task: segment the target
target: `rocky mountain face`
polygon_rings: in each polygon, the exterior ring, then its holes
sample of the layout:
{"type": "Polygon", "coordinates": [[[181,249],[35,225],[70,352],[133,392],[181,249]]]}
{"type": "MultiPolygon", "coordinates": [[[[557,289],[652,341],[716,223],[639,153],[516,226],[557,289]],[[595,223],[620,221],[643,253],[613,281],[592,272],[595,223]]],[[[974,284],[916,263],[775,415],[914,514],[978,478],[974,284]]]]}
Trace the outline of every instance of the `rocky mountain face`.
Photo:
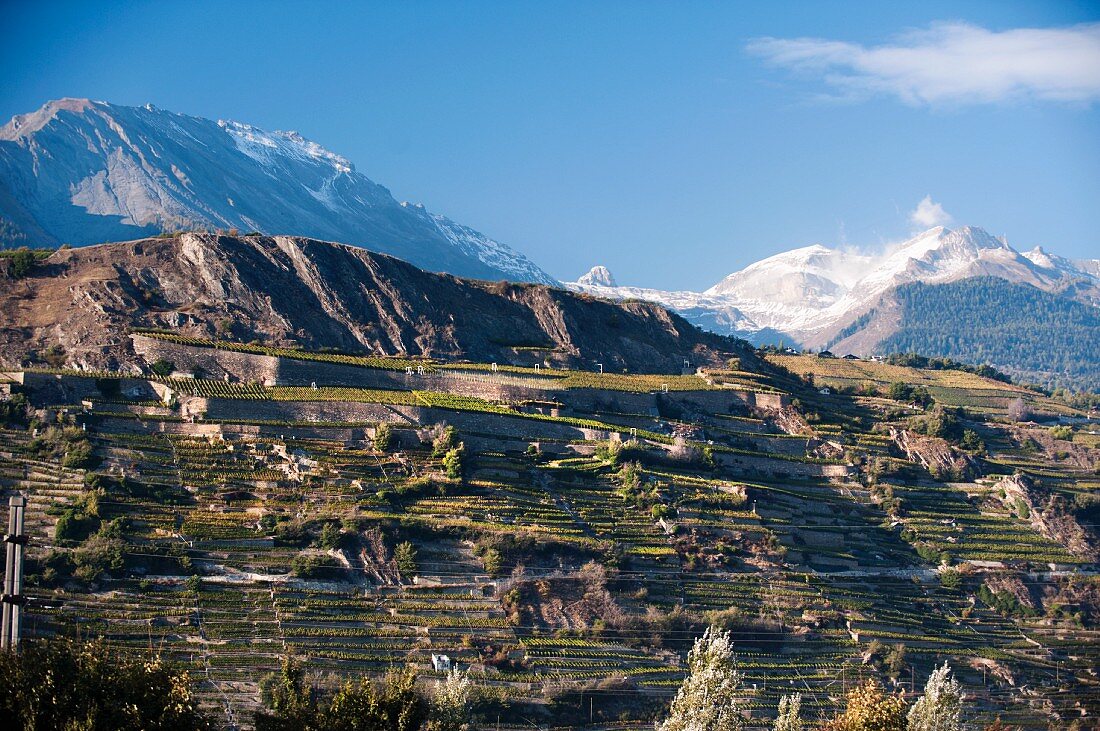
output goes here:
{"type": "Polygon", "coordinates": [[[721,362],[727,353],[743,353],[746,343],[703,331],[659,306],[647,302],[615,303],[536,284],[491,283],[426,272],[398,259],[360,248],[295,237],[235,236],[189,233],[175,236],[58,250],[23,278],[11,280],[6,261],[0,260],[0,359],[10,368],[29,354],[60,346],[69,365],[86,368],[125,368],[137,364],[126,333],[132,327],[166,328],[184,334],[312,348],[520,363],[545,362],[589,369],[602,362],[608,371],[679,372],[686,358],[694,364],[721,362]]]}
{"type": "Polygon", "coordinates": [[[555,283],[554,279],[517,251],[418,205],[397,202],[387,189],[357,172],[351,162],[294,132],[269,132],[241,122],[206,120],[151,107],[127,107],[83,99],[51,101],[34,113],[17,116],[0,129],[0,245],[81,245],[138,238],[168,231],[233,229],[302,236],[344,242],[400,257],[428,270],[484,279],[555,283]]]}

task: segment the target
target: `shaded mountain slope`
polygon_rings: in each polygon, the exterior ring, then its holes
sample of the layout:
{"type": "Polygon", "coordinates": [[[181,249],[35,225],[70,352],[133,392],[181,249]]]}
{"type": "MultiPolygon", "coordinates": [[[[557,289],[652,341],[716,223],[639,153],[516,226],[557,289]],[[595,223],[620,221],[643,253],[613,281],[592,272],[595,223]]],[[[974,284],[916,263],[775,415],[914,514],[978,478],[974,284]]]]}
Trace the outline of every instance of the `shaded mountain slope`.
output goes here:
{"type": "Polygon", "coordinates": [[[1100,388],[1100,309],[1023,283],[987,276],[940,284],[911,283],[895,288],[876,307],[854,323],[832,347],[837,352],[914,352],[944,356],[967,363],[990,363],[1024,381],[1093,389],[1100,388]]]}

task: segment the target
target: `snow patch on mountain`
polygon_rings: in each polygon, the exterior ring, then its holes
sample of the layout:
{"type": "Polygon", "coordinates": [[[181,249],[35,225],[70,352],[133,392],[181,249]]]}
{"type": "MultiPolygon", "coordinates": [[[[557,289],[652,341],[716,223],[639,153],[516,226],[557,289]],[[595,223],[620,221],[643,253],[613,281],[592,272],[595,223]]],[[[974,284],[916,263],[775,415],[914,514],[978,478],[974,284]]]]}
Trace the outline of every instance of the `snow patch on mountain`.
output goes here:
{"type": "Polygon", "coordinates": [[[442,215],[428,213],[422,204],[412,204],[402,201],[401,206],[427,218],[446,239],[460,251],[507,275],[512,279],[557,285],[558,281],[549,276],[526,257],[513,249],[484,235],[474,229],[461,225],[442,215]]]}
{"type": "Polygon", "coordinates": [[[351,173],[354,167],[347,159],[328,150],[317,143],[309,140],[294,131],[283,131],[267,132],[255,126],[231,120],[219,120],[218,125],[231,135],[239,150],[263,165],[270,166],[277,164],[280,158],[296,158],[320,161],[332,166],[333,170],[338,173],[351,173]]]}

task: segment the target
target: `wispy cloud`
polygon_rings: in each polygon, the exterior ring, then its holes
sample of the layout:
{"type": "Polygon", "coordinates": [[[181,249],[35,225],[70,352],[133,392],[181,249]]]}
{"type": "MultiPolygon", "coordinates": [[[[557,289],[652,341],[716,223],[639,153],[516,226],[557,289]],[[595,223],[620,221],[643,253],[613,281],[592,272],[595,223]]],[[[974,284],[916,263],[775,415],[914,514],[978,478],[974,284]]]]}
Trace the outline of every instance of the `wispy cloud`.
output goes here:
{"type": "Polygon", "coordinates": [[[1100,22],[1061,28],[1022,28],[996,32],[969,23],[935,23],[929,29],[907,33],[875,47],[818,38],[757,38],[747,43],[747,51],[773,65],[820,78],[839,96],[858,98],[874,94],[891,95],[910,105],[965,104],[1034,99],[1079,103],[1100,100],[1100,22]]]}
{"type": "Polygon", "coordinates": [[[948,226],[954,218],[945,211],[941,204],[933,201],[930,195],[926,195],[909,214],[909,220],[912,225],[920,229],[926,229],[938,226],[948,226]]]}

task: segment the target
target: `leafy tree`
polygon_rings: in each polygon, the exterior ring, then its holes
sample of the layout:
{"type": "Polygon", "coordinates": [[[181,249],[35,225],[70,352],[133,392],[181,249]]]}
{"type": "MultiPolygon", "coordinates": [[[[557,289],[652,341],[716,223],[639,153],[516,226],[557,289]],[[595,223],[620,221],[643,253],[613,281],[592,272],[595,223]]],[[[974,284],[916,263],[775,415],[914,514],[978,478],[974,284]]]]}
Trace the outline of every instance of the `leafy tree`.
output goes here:
{"type": "Polygon", "coordinates": [[[597,445],[594,455],[596,458],[609,463],[614,466],[619,465],[622,449],[622,445],[621,441],[610,439],[608,441],[597,445]]]}
{"type": "Polygon", "coordinates": [[[415,687],[416,676],[412,669],[407,668],[390,670],[380,685],[363,679],[356,683],[345,683],[335,695],[328,707],[319,713],[315,728],[319,731],[418,731],[428,718],[428,703],[415,687]]]}
{"type": "Polygon", "coordinates": [[[803,723],[800,714],[801,694],[795,693],[791,695],[786,695],[781,698],[779,703],[778,714],[773,726],[773,731],[802,731],[803,727],[803,723]]]}
{"type": "Polygon", "coordinates": [[[900,695],[887,694],[879,683],[872,679],[848,692],[844,712],[826,723],[822,731],[906,731],[906,703],[900,695]]]}
{"type": "Polygon", "coordinates": [[[1018,397],[1008,406],[1008,416],[1011,421],[1017,422],[1021,422],[1030,420],[1031,416],[1030,410],[1027,406],[1022,397],[1018,397]]]}
{"type": "Polygon", "coordinates": [[[915,387],[909,384],[902,382],[895,382],[890,384],[887,393],[890,398],[897,401],[909,403],[915,403],[923,407],[927,407],[934,402],[927,389],[920,387],[915,387]]]}
{"type": "Polygon", "coordinates": [[[13,393],[7,401],[0,401],[0,423],[4,423],[20,427],[24,427],[27,422],[27,411],[28,403],[25,395],[21,393],[13,393]]]}
{"type": "Polygon", "coordinates": [[[18,653],[0,652],[0,718],[6,718],[5,729],[63,729],[75,731],[143,731],[150,728],[168,731],[187,731],[213,728],[211,721],[199,710],[197,700],[192,696],[188,675],[170,666],[158,657],[148,658],[122,654],[102,641],[89,642],[70,639],[28,640],[18,653]]]}
{"type": "Polygon", "coordinates": [[[623,464],[616,476],[620,486],[620,492],[629,497],[633,495],[639,488],[641,484],[640,471],[640,464],[633,462],[623,464]]]}
{"type": "Polygon", "coordinates": [[[417,550],[411,542],[405,541],[396,546],[394,552],[394,559],[397,565],[399,571],[403,577],[410,577],[415,576],[418,570],[417,559],[417,550]]]}
{"type": "Polygon", "coordinates": [[[70,442],[62,460],[62,466],[68,468],[84,468],[92,465],[94,461],[94,457],[92,447],[89,441],[85,439],[82,439],[74,442],[70,442]]]}
{"type": "Polygon", "coordinates": [[[962,430],[957,413],[937,406],[931,413],[909,419],[909,428],[916,432],[953,441],[959,440],[962,435],[962,430]]]}
{"type": "Polygon", "coordinates": [[[930,676],[926,684],[924,693],[908,711],[908,731],[958,731],[960,727],[962,693],[960,684],[953,678],[950,666],[945,662],[942,666],[935,669],[930,676]]]}
{"type": "Polygon", "coordinates": [[[261,684],[265,699],[272,712],[257,712],[255,719],[256,731],[305,731],[313,727],[317,714],[317,705],[311,689],[306,687],[304,672],[299,663],[291,657],[284,657],[279,675],[266,677],[261,684]]]}
{"type": "Polygon", "coordinates": [[[339,575],[340,565],[334,557],[325,554],[309,553],[298,553],[291,562],[291,570],[294,575],[300,578],[334,578],[339,575]]]}
{"type": "Polygon", "coordinates": [[[437,683],[430,703],[431,713],[427,727],[428,731],[466,731],[469,727],[469,712],[471,703],[473,686],[466,674],[455,668],[450,670],[444,680],[437,683]]]}
{"type": "Polygon", "coordinates": [[[729,632],[710,627],[695,643],[688,656],[688,674],[673,700],[667,719],[658,727],[660,731],[739,731],[743,728],[742,703],[738,696],[742,677],[735,664],[732,641],[729,632]]]}
{"type": "Polygon", "coordinates": [[[904,643],[896,643],[891,649],[885,659],[886,664],[889,674],[893,677],[897,677],[904,668],[907,650],[904,643]]]}
{"type": "Polygon", "coordinates": [[[941,585],[945,588],[950,589],[958,589],[962,582],[962,576],[957,570],[951,569],[945,569],[940,572],[939,576],[941,585]]]}

